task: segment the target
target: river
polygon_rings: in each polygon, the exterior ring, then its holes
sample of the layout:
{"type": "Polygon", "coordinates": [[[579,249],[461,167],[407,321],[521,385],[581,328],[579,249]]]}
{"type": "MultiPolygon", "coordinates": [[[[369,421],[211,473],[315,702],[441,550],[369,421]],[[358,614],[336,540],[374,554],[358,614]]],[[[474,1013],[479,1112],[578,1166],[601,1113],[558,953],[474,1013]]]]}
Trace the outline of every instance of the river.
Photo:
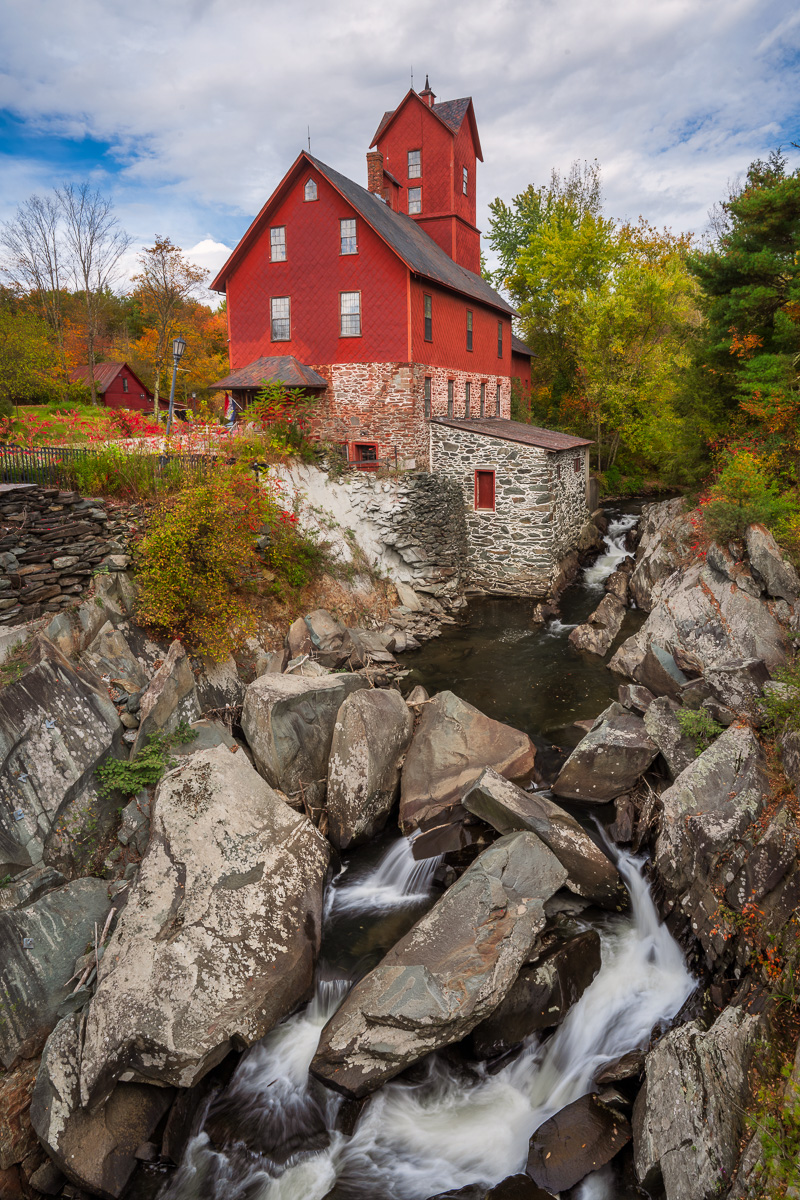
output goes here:
{"type": "MultiPolygon", "coordinates": [[[[554,1113],[590,1090],[601,1066],[647,1043],[654,1025],[672,1019],[695,987],[680,949],[658,919],[643,872],[643,861],[621,852],[617,864],[631,896],[630,910],[619,916],[588,909],[578,921],[600,933],[602,969],[552,1036],[533,1036],[520,1052],[497,1064],[474,1062],[465,1051],[435,1053],[407,1075],[384,1086],[361,1109],[309,1078],[308,1070],[322,1027],[355,981],[370,969],[438,897],[433,878],[439,859],[414,860],[410,841],[391,828],[369,846],[346,856],[326,895],[323,943],[314,998],[304,1010],[291,1016],[242,1057],[229,1083],[209,1098],[200,1130],[189,1142],[181,1166],[160,1192],[161,1200],[420,1200],[472,1184],[493,1184],[524,1168],[531,1133],[554,1113]]],[[[616,682],[602,662],[572,650],[567,640],[569,629],[586,617],[602,596],[604,580],[624,555],[624,538],[637,519],[633,508],[612,515],[605,551],[564,596],[561,617],[544,628],[530,625],[530,602],[483,600],[471,604],[468,623],[446,628],[442,637],[405,658],[412,671],[406,683],[422,683],[432,692],[448,687],[490,715],[525,729],[535,740],[545,767],[575,740],[572,721],[595,716],[616,696],[616,682]]],[[[626,1200],[637,1195],[612,1164],[587,1178],[570,1193],[571,1200],[626,1200]]],[[[642,616],[633,612],[621,637],[632,631],[642,616]]]]}

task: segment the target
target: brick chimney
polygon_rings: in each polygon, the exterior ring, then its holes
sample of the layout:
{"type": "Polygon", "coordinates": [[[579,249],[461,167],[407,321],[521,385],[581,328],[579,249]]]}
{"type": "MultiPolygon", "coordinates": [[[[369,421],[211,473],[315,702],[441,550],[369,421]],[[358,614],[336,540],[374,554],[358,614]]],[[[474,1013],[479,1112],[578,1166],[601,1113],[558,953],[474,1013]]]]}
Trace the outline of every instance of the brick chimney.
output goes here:
{"type": "Polygon", "coordinates": [[[383,154],[376,150],[367,152],[367,173],[368,191],[377,195],[382,196],[383,190],[383,154]]]}
{"type": "Polygon", "coordinates": [[[435,95],[431,89],[429,83],[428,75],[426,74],[425,88],[419,93],[420,98],[431,108],[433,107],[435,100],[435,95]]]}

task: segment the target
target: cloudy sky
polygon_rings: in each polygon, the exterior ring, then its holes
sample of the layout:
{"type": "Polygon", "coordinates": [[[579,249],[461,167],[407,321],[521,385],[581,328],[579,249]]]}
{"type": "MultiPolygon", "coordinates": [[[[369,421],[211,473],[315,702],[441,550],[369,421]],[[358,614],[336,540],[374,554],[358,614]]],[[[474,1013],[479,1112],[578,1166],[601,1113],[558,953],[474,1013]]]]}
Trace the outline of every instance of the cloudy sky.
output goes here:
{"type": "Polygon", "coordinates": [[[165,233],[207,267],[218,267],[310,135],[314,155],[365,184],[365,154],[382,112],[396,106],[411,84],[422,88],[426,71],[439,100],[472,95],[486,158],[478,177],[479,224],[486,229],[486,206],[495,195],[509,199],[529,183],[547,182],[552,166],[564,170],[575,158],[601,161],[608,213],[701,232],[710,207],[752,160],[780,144],[800,166],[792,141],[800,141],[800,15],[795,0],[399,0],[356,0],[288,0],[5,0],[0,11],[0,220],[11,217],[21,199],[65,181],[90,179],[113,196],[122,222],[140,247],[165,233]]]}

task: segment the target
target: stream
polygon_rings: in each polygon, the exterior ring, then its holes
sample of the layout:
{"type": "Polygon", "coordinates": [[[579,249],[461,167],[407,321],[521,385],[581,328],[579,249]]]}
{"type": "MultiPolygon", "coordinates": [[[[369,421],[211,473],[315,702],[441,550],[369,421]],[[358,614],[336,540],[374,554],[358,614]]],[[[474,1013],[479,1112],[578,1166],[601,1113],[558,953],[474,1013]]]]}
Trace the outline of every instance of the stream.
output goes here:
{"type": "MultiPolygon", "coordinates": [[[[433,883],[439,858],[415,860],[411,841],[390,828],[367,846],[345,856],[326,893],[322,947],[313,999],[243,1055],[228,1083],[209,1096],[198,1132],[188,1143],[181,1166],[159,1193],[162,1200],[421,1200],[471,1184],[491,1185],[525,1168],[531,1133],[560,1109],[590,1091],[601,1067],[648,1042],[653,1026],[673,1019],[695,987],[680,949],[660,922],[643,873],[644,859],[613,850],[632,903],[622,916],[589,908],[577,918],[578,927],[598,930],[603,961],[599,973],[553,1034],[531,1036],[520,1051],[494,1064],[471,1061],[464,1046],[437,1052],[378,1091],[362,1106],[323,1087],[307,1073],[323,1026],[350,989],[440,896],[433,883]]],[[[431,693],[447,687],[496,718],[527,730],[547,764],[577,739],[571,722],[596,715],[616,696],[617,682],[602,662],[572,650],[567,641],[569,630],[589,614],[602,597],[604,580],[625,555],[624,541],[638,514],[632,508],[612,515],[604,553],[563,596],[561,618],[542,628],[530,625],[530,602],[484,600],[471,604],[469,623],[451,627],[404,661],[413,668],[406,684],[423,683],[431,693]]],[[[640,1194],[619,1178],[616,1160],[572,1189],[570,1200],[628,1200],[640,1194]]],[[[633,611],[619,637],[628,636],[643,618],[633,611]]]]}

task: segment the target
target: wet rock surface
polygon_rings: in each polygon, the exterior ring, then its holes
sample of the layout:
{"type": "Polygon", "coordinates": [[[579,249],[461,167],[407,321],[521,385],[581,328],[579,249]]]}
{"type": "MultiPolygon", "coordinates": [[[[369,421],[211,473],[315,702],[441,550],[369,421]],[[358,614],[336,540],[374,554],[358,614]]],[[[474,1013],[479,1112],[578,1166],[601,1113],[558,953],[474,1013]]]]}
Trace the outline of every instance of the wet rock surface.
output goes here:
{"type": "Polygon", "coordinates": [[[543,904],[565,881],[567,872],[538,838],[528,832],[507,835],[483,853],[420,921],[350,993],[323,1031],[311,1067],[312,1074],[334,1088],[356,1098],[367,1094],[433,1050],[461,1039],[498,1005],[513,983],[522,963],[528,958],[545,923],[543,904]]]}
{"type": "Polygon", "coordinates": [[[606,1164],[631,1140],[630,1122],[614,1108],[606,1104],[595,1093],[576,1100],[540,1126],[531,1139],[527,1170],[536,1183],[557,1192],[569,1189],[591,1172],[606,1164]]]}
{"type": "MultiPolygon", "coordinates": [[[[625,613],[625,603],[615,595],[608,593],[585,623],[578,626],[569,634],[569,642],[578,648],[604,657],[621,628],[625,613]]],[[[627,578],[622,575],[627,590],[627,578]]]]}
{"type": "Polygon", "coordinates": [[[439,692],[423,709],[408,752],[402,774],[400,812],[401,827],[408,832],[440,815],[459,803],[463,794],[487,766],[508,778],[530,776],[535,768],[535,748],[527,735],[488,717],[450,692],[439,692]]]}
{"type": "Polygon", "coordinates": [[[584,830],[578,821],[557,804],[541,795],[524,791],[492,770],[487,768],[463,798],[464,807],[503,834],[519,830],[528,830],[536,834],[561,862],[568,872],[567,887],[603,907],[616,908],[625,903],[626,894],[615,866],[584,830]]]}
{"type": "Polygon", "coordinates": [[[244,755],[220,747],[195,754],[164,778],[156,794],[149,845],[119,924],[102,960],[98,986],[88,1013],[81,1069],[81,1093],[84,1104],[104,1098],[121,1075],[186,1087],[195,1083],[228,1052],[232,1044],[248,1045],[259,1038],[302,998],[310,986],[320,936],[322,888],[329,859],[326,844],[308,820],[288,807],[257,774],[244,755]]]}
{"type": "Polygon", "coordinates": [[[536,1031],[558,1026],[596,976],[601,966],[600,938],[596,931],[588,930],[544,952],[535,963],[525,965],[505,998],[490,1016],[473,1030],[471,1038],[477,1058],[486,1059],[505,1053],[536,1031]]]}
{"type": "Polygon", "coordinates": [[[597,803],[606,803],[630,788],[655,759],[658,749],[648,734],[643,720],[615,701],[598,718],[590,732],[582,740],[566,761],[553,785],[553,793],[558,796],[597,803]]]}

